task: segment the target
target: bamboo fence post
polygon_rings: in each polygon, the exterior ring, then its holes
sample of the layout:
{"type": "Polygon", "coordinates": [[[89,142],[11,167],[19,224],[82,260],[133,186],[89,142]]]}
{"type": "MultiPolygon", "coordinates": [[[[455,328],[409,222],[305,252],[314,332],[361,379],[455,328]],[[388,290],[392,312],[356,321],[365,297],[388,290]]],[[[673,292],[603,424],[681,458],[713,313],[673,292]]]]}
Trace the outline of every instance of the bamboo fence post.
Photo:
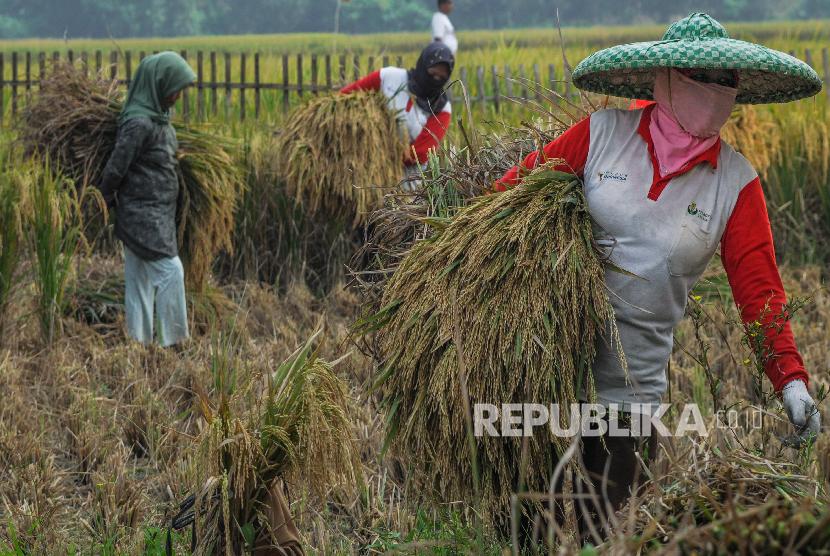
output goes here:
{"type": "Polygon", "coordinates": [[[828,99],[830,99],[830,60],[828,56],[828,48],[824,47],[821,52],[823,73],[823,77],[824,83],[825,93],[828,99]]]}
{"type": "Polygon", "coordinates": [[[17,107],[18,101],[17,97],[18,77],[18,54],[16,51],[12,53],[12,90],[11,94],[12,104],[12,116],[15,116],[17,112],[17,107]]]}
{"type": "Polygon", "coordinates": [[[330,91],[333,87],[332,82],[332,72],[331,55],[327,54],[325,57],[326,86],[326,89],[330,91]]]}
{"type": "Polygon", "coordinates": [[[225,69],[225,119],[230,121],[231,115],[230,116],[231,109],[232,95],[231,82],[232,60],[230,52],[224,52],[225,69]]]}
{"type": "Polygon", "coordinates": [[[512,71],[510,67],[506,64],[504,68],[504,74],[505,88],[506,96],[508,99],[513,97],[513,90],[512,71]]]}
{"type": "Polygon", "coordinates": [[[197,120],[201,121],[205,121],[204,87],[204,58],[203,51],[199,50],[197,53],[197,100],[196,104],[197,120]]]}
{"type": "Polygon", "coordinates": [[[346,85],[346,56],[341,54],[339,61],[339,82],[341,87],[346,85]]]}
{"type": "Polygon", "coordinates": [[[118,51],[112,51],[110,54],[110,80],[117,80],[118,56],[118,51]]]}
{"type": "Polygon", "coordinates": [[[289,60],[287,54],[283,54],[282,59],[282,93],[283,91],[282,103],[283,113],[287,114],[289,110],[290,99],[289,98],[289,60]]]}
{"type": "Polygon", "coordinates": [[[132,81],[132,53],[129,49],[125,53],[125,69],[126,77],[125,81],[128,89],[132,81]]]}
{"type": "Polygon", "coordinates": [[[255,93],[254,99],[255,109],[255,119],[259,119],[261,107],[260,64],[260,53],[256,52],[254,56],[254,71],[255,93]]]}
{"type": "Polygon", "coordinates": [[[102,67],[103,63],[102,52],[101,50],[96,50],[95,55],[95,68],[96,74],[100,74],[102,67]]]}
{"type": "Polygon", "coordinates": [[[357,81],[361,78],[360,67],[360,63],[359,56],[355,55],[353,58],[353,81],[357,81]]]}
{"type": "Polygon", "coordinates": [[[319,95],[318,70],[318,58],[317,54],[312,54],[311,61],[311,88],[312,94],[316,96],[319,95]]]}
{"type": "MultiPolygon", "coordinates": [[[[46,52],[40,52],[38,56],[38,85],[39,91],[43,86],[43,81],[45,80],[46,68],[46,52]]],[[[0,98],[0,111],[2,111],[2,101],[0,98]]],[[[2,66],[0,66],[0,76],[2,73],[2,66]]],[[[0,90],[3,88],[0,86],[0,90]]]]}
{"type": "Polygon", "coordinates": [[[246,115],[245,97],[246,69],[246,55],[244,52],[240,54],[240,72],[239,95],[239,99],[240,121],[244,122],[246,115]]]}
{"type": "MultiPolygon", "coordinates": [[[[186,87],[182,92],[181,98],[181,102],[183,109],[183,118],[185,122],[189,122],[190,116],[189,87],[186,87]]],[[[187,54],[186,50],[182,50],[180,54],[185,61],[187,61],[187,54]]]]}
{"type": "Polygon", "coordinates": [[[211,112],[213,116],[216,116],[218,110],[217,103],[218,105],[217,83],[216,85],[217,77],[216,51],[210,51],[210,77],[211,99],[211,112]]]}
{"type": "Polygon", "coordinates": [[[87,74],[89,70],[89,59],[88,52],[86,51],[82,51],[80,55],[81,63],[81,68],[84,74],[87,74]]]}
{"type": "Polygon", "coordinates": [[[25,77],[26,83],[25,87],[26,93],[26,100],[27,106],[30,102],[31,98],[31,52],[27,51],[25,55],[25,77]]]}
{"type": "Polygon", "coordinates": [[[297,67],[297,90],[298,98],[302,100],[303,92],[303,75],[304,71],[303,64],[303,54],[298,54],[296,59],[297,67]]]}

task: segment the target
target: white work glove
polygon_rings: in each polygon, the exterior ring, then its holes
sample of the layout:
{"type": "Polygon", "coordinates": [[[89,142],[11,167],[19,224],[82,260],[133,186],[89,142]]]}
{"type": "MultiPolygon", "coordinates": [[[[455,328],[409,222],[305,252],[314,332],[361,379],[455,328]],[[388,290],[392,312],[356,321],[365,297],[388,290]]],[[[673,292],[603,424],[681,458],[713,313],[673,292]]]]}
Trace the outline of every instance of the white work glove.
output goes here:
{"type": "Polygon", "coordinates": [[[793,380],[785,385],[782,390],[782,402],[789,419],[796,429],[797,436],[788,439],[786,443],[796,446],[800,446],[806,441],[817,436],[820,431],[820,416],[816,404],[808,392],[803,380],[793,380]]]}

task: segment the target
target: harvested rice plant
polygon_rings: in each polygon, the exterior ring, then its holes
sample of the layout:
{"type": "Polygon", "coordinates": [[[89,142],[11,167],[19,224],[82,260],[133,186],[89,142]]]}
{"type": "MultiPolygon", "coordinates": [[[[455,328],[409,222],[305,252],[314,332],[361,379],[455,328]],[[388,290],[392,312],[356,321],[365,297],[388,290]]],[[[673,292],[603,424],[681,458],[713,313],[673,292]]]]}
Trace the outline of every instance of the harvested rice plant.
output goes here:
{"type": "Polygon", "coordinates": [[[401,163],[408,148],[395,115],[389,108],[383,96],[375,93],[359,93],[348,95],[330,95],[314,99],[295,111],[281,129],[275,150],[279,170],[288,185],[289,192],[312,214],[319,214],[355,226],[366,221],[369,213],[382,205],[384,190],[402,179],[401,163]]]}
{"type": "MultiPolygon", "coordinates": [[[[604,274],[626,272],[599,255],[580,182],[545,165],[508,192],[490,194],[492,184],[515,164],[596,108],[627,103],[600,98],[562,98],[542,84],[538,100],[483,111],[454,84],[452,128],[424,169],[420,191],[399,189],[406,143],[398,123],[379,96],[306,95],[283,117],[276,97],[262,96],[263,119],[239,124],[221,117],[196,126],[173,110],[179,145],[178,241],[185,267],[190,341],[173,350],[129,341],[126,313],[124,254],[111,232],[116,211],[107,211],[95,187],[114,144],[123,94],[107,77],[76,65],[48,65],[42,88],[34,87],[17,120],[11,120],[6,93],[0,150],[0,554],[168,554],[258,554],[270,550],[285,521],[275,500],[284,499],[308,554],[514,554],[527,536],[536,538],[538,554],[826,554],[830,538],[830,440],[823,432],[812,446],[793,447],[792,427],[764,372],[763,325],[743,326],[719,252],[696,285],[674,337],[665,398],[676,407],[696,403],[709,434],[662,438],[629,502],[611,518],[605,540],[589,532],[591,548],[583,548],[578,531],[579,509],[593,495],[576,491],[583,472],[570,442],[538,427],[533,436],[475,437],[475,403],[567,403],[595,395],[589,370],[597,341],[617,342],[604,274]],[[551,477],[562,477],[561,526],[551,526],[551,477]]],[[[827,415],[830,296],[825,288],[830,251],[830,119],[824,97],[772,107],[754,105],[734,111],[722,137],[751,162],[761,178],[789,304],[786,312],[822,415],[827,415]]],[[[547,29],[514,34],[461,33],[474,47],[463,64],[547,64],[555,47],[547,29]]],[[[822,46],[825,22],[740,25],[738,34],[784,49],[822,46]]],[[[600,46],[653,35],[654,27],[565,30],[570,63],[600,46]]],[[[349,53],[397,53],[413,61],[423,36],[405,34],[341,38],[349,53]]],[[[200,44],[254,52],[266,38],[190,38],[124,42],[137,50],[197,48],[200,44]]],[[[278,72],[287,37],[269,38],[261,72],[278,72]]],[[[332,37],[296,36],[291,47],[322,53],[332,37]]],[[[686,418],[673,408],[663,420],[672,432],[686,418]]],[[[238,114],[239,90],[228,95],[231,118],[238,114]]],[[[104,45],[70,40],[78,51],[104,45]]]]}
{"type": "Polygon", "coordinates": [[[426,477],[427,484],[449,500],[471,492],[481,497],[481,515],[492,517],[494,523],[507,523],[512,487],[521,475],[531,490],[541,489],[567,443],[551,434],[535,437],[528,443],[481,437],[471,446],[469,418],[469,399],[484,403],[518,403],[530,399],[552,400],[567,408],[584,396],[593,401],[593,384],[590,374],[595,342],[609,329],[608,342],[617,343],[612,312],[604,285],[604,268],[593,243],[590,220],[579,180],[544,167],[525,178],[523,184],[507,193],[483,198],[460,210],[450,221],[430,220],[439,230],[405,256],[385,287],[381,310],[365,319],[365,329],[378,331],[380,367],[376,383],[388,413],[390,435],[426,477]],[[467,472],[471,469],[480,471],[480,476],[467,472]]]}

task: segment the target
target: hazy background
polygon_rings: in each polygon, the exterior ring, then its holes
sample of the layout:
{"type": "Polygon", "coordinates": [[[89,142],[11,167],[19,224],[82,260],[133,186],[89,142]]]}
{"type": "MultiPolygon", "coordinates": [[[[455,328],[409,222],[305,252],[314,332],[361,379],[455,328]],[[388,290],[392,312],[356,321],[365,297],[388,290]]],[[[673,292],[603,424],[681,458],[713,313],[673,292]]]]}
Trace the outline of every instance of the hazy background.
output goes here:
{"type": "MultiPolygon", "coordinates": [[[[337,0],[0,0],[0,38],[61,37],[74,38],[172,36],[214,34],[258,34],[300,32],[330,32],[334,29],[337,0]]],[[[452,18],[458,30],[553,26],[557,7],[563,26],[645,23],[665,23],[694,11],[704,11],[723,21],[742,21],[816,19],[830,17],[830,0],[631,0],[456,0],[456,10],[452,18]]],[[[351,34],[390,31],[418,31],[426,29],[436,5],[435,0],[351,0],[342,4],[340,30],[351,34]]]]}

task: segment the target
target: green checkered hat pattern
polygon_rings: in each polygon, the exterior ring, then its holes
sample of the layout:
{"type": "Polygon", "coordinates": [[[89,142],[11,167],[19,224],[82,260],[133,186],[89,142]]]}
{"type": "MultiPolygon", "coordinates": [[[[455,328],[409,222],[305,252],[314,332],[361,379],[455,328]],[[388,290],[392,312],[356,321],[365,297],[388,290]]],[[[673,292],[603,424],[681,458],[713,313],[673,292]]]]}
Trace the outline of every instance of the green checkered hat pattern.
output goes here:
{"type": "Polygon", "coordinates": [[[653,99],[653,88],[656,69],[668,67],[682,68],[731,69],[739,72],[737,103],[756,104],[792,101],[815,95],[822,90],[822,80],[809,65],[787,54],[757,44],[731,39],[722,25],[706,14],[694,13],[670,25],[662,40],[619,45],[596,52],[578,64],[572,75],[573,83],[583,90],[626,98],[653,99]]]}

